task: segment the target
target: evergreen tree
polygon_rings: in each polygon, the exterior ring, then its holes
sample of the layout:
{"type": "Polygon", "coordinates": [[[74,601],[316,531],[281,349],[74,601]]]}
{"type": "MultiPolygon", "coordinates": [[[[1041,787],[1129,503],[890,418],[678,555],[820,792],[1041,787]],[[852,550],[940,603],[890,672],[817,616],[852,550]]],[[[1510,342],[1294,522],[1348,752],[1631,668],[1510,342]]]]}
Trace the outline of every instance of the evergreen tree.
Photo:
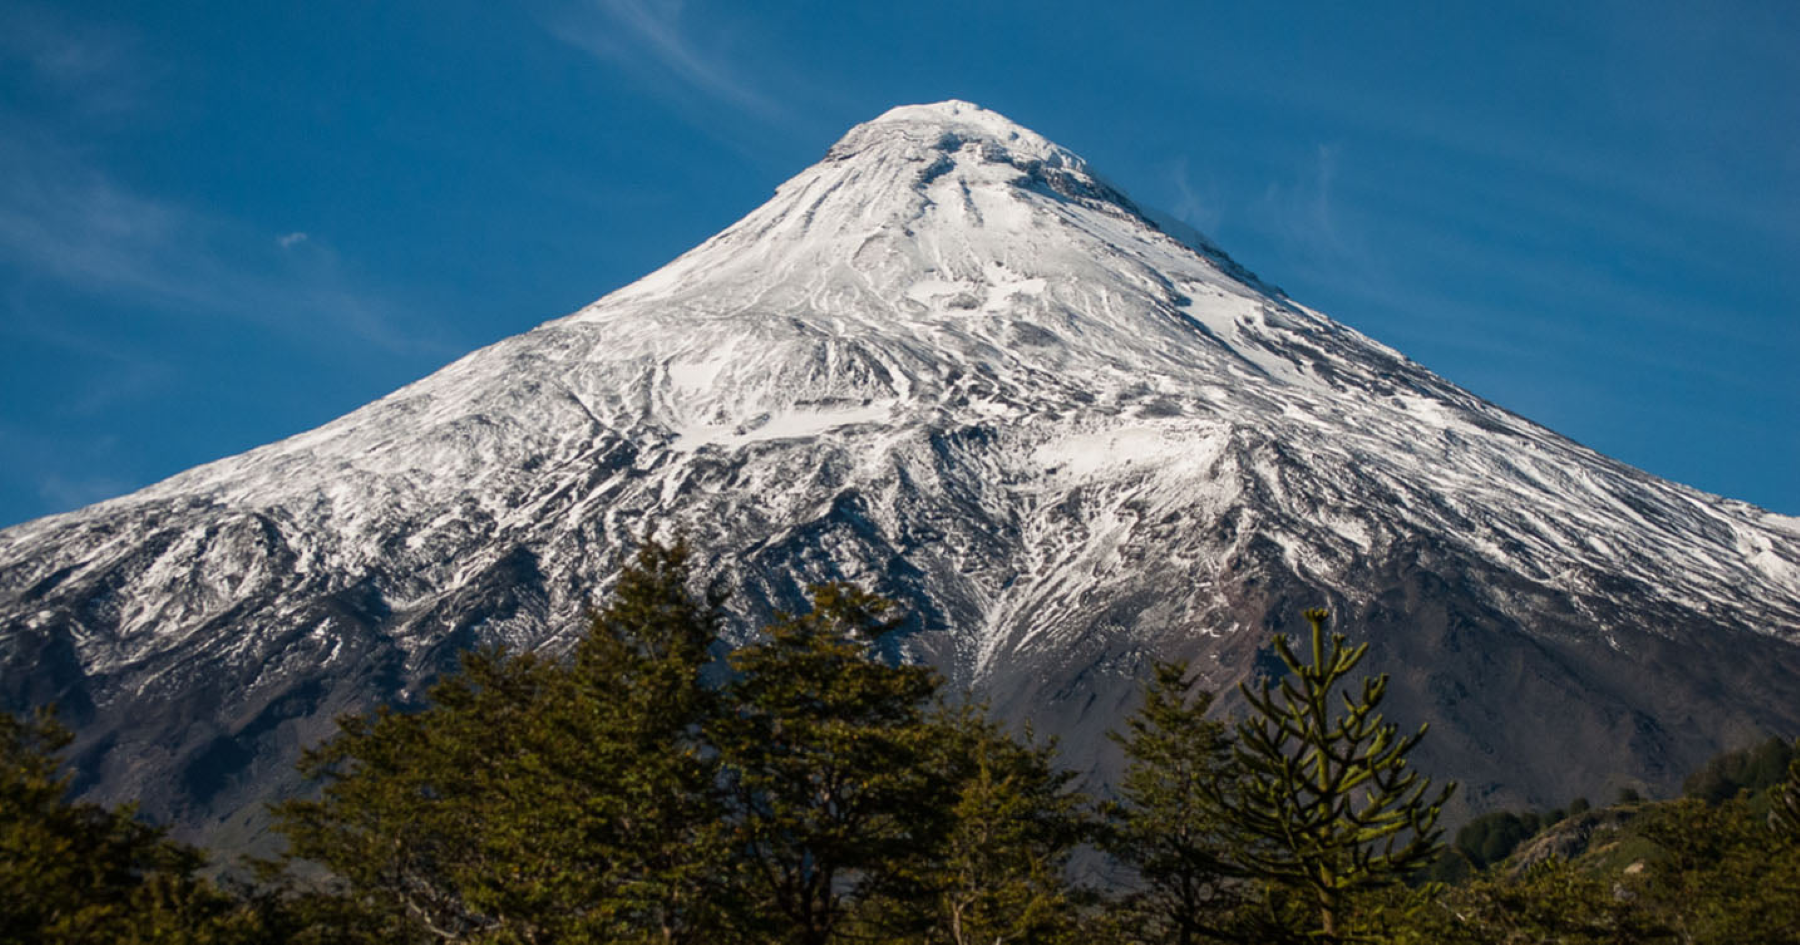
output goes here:
{"type": "Polygon", "coordinates": [[[1067,874],[1070,855],[1089,832],[1084,798],[1069,787],[1074,775],[1054,765],[1055,745],[1013,738],[985,716],[984,707],[967,702],[957,708],[941,708],[932,722],[938,733],[932,763],[933,776],[955,787],[947,827],[939,843],[888,894],[912,922],[882,922],[888,931],[916,931],[904,941],[956,945],[1029,942],[1045,945],[1072,940],[1077,928],[1077,902],[1067,874]]]}
{"type": "Polygon", "coordinates": [[[1785,781],[1769,789],[1772,827],[1791,842],[1800,844],[1800,740],[1796,740],[1788,767],[1785,781]]]}
{"type": "Polygon", "coordinates": [[[1225,802],[1238,792],[1227,724],[1206,718],[1214,699],[1209,691],[1191,692],[1185,663],[1157,663],[1144,695],[1144,704],[1127,723],[1126,733],[1111,736],[1123,747],[1128,766],[1115,804],[1108,806],[1109,827],[1103,846],[1117,861],[1133,870],[1140,887],[1125,902],[1144,940],[1188,945],[1225,932],[1244,895],[1240,850],[1257,840],[1237,833],[1225,815],[1225,802]]]}
{"type": "Polygon", "coordinates": [[[1749,941],[1765,945],[1800,945],[1800,843],[1769,830],[1765,816],[1754,809],[1752,799],[1743,796],[1714,807],[1692,797],[1645,806],[1631,825],[1637,838],[1654,845],[1654,853],[1642,857],[1643,868],[1626,890],[1676,933],[1674,939],[1688,945],[1735,945],[1749,941]]]}
{"type": "Polygon", "coordinates": [[[1346,648],[1343,634],[1325,635],[1326,610],[1305,611],[1311,629],[1310,660],[1297,656],[1284,635],[1275,635],[1275,650],[1292,675],[1257,689],[1239,686],[1255,714],[1237,724],[1234,758],[1244,774],[1238,791],[1225,796],[1222,807],[1229,824],[1257,841],[1241,849],[1242,866],[1273,888],[1296,896],[1289,904],[1306,916],[1304,935],[1307,941],[1331,943],[1345,941],[1345,908],[1353,893],[1396,883],[1430,863],[1439,851],[1437,819],[1455,784],[1428,798],[1429,780],[1408,767],[1407,758],[1426,730],[1402,737],[1377,711],[1386,692],[1387,676],[1365,677],[1357,695],[1336,691],[1366,655],[1368,643],[1346,648]]]}
{"type": "Polygon", "coordinates": [[[1360,894],[1353,932],[1388,945],[1523,945],[1530,942],[1562,945],[1674,945],[1678,941],[1669,928],[1640,901],[1622,894],[1613,882],[1553,858],[1536,864],[1516,874],[1487,873],[1461,887],[1448,889],[1433,883],[1418,889],[1396,887],[1360,894]]]}
{"type": "Polygon", "coordinates": [[[1456,834],[1454,848],[1463,854],[1474,869],[1485,869],[1506,859],[1522,843],[1537,833],[1540,827],[1539,818],[1530,812],[1523,814],[1507,811],[1495,811],[1478,817],[1462,827],[1456,834]]]}
{"type": "Polygon", "coordinates": [[[800,617],[781,617],[766,630],[766,639],[733,652],[729,662],[737,674],[724,693],[730,709],[712,729],[731,799],[735,847],[744,894],[739,913],[743,930],[765,941],[817,945],[834,940],[851,904],[904,880],[906,871],[940,843],[954,799],[950,786],[930,775],[935,731],[926,714],[940,683],[929,668],[887,665],[872,658],[868,644],[892,627],[889,602],[844,583],[814,586],[812,612],[800,617]]]}
{"type": "MultiPolygon", "coordinates": [[[[723,879],[729,857],[716,753],[706,741],[704,729],[720,710],[718,695],[702,678],[721,624],[720,599],[691,594],[687,545],[665,546],[646,540],[574,652],[570,696],[550,707],[547,722],[567,745],[548,759],[548,794],[539,800],[573,828],[552,834],[570,860],[604,849],[604,864],[586,880],[596,905],[593,929],[604,929],[613,941],[651,940],[672,943],[710,940],[722,923],[723,879]]],[[[522,845],[542,844],[542,837],[520,836],[522,845]]]]}
{"type": "Polygon", "coordinates": [[[512,656],[496,650],[468,654],[460,670],[431,688],[431,708],[412,715],[383,707],[371,715],[340,718],[338,735],[302,756],[302,773],[325,782],[319,799],[287,801],[276,808],[277,826],[289,838],[289,859],[310,861],[329,870],[344,910],[361,914],[347,925],[366,930],[368,941],[471,941],[508,935],[527,941],[544,936],[559,917],[546,914],[536,890],[554,879],[563,865],[535,857],[519,862],[511,837],[552,827],[530,806],[524,773],[536,756],[527,738],[531,717],[554,682],[555,666],[532,656],[512,656]],[[509,890],[495,890],[493,881],[503,876],[515,881],[509,890]]]}
{"type": "Polygon", "coordinates": [[[167,840],[163,831],[137,820],[131,807],[108,809],[94,804],[66,802],[71,781],[59,771],[57,755],[72,739],[47,710],[31,720],[0,712],[0,942],[82,945],[109,943],[250,943],[262,940],[253,914],[197,874],[205,861],[199,850],[167,840]]]}
{"type": "Polygon", "coordinates": [[[1780,738],[1772,737],[1752,747],[1723,753],[1709,760],[1703,767],[1689,775],[1683,782],[1683,795],[1703,800],[1715,806],[1745,791],[1760,792],[1780,783],[1786,776],[1792,753],[1788,742],[1780,738]]]}
{"type": "Polygon", "coordinates": [[[610,941],[709,941],[718,921],[713,884],[725,860],[714,758],[701,741],[702,723],[715,706],[700,677],[717,624],[716,603],[689,595],[685,548],[646,541],[568,663],[498,651],[477,652],[430,691],[431,707],[411,715],[381,709],[371,716],[342,718],[340,734],[302,760],[304,772],[325,782],[320,799],[280,805],[278,825],[289,836],[291,856],[324,865],[361,918],[345,924],[374,940],[537,941],[595,938],[610,941]]]}

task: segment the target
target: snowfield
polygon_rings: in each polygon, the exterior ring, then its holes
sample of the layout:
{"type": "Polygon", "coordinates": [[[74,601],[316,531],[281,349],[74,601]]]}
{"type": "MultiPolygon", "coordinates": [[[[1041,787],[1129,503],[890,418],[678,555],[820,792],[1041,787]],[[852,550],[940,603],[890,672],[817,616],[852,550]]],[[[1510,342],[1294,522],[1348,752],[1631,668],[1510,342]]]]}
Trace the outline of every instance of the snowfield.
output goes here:
{"type": "Polygon", "coordinates": [[[96,797],[145,796],[147,809],[199,834],[254,820],[258,801],[292,787],[291,759],[341,712],[411,697],[469,644],[563,647],[637,535],[684,533],[730,590],[740,632],[773,609],[799,607],[808,581],[858,579],[907,603],[912,624],[887,646],[895,657],[928,660],[1011,716],[1062,737],[1071,762],[1106,774],[1103,731],[1125,712],[1150,657],[1191,657],[1203,681],[1220,689],[1256,673],[1270,627],[1295,628],[1299,608],[1327,603],[1395,675],[1395,715],[1435,723],[1426,759],[1471,784],[1463,799],[1552,803],[1626,784],[1664,787],[1700,760],[1757,732],[1800,729],[1800,527],[1795,520],[1651,477],[1479,399],[1392,350],[1268,288],[1200,236],[1158,224],[1073,154],[998,115],[961,101],[899,108],[856,128],[760,208],[663,268],[573,314],[486,348],[321,428],[183,473],[132,495],[0,531],[0,688],[11,707],[56,698],[80,728],[79,761],[96,797]]]}

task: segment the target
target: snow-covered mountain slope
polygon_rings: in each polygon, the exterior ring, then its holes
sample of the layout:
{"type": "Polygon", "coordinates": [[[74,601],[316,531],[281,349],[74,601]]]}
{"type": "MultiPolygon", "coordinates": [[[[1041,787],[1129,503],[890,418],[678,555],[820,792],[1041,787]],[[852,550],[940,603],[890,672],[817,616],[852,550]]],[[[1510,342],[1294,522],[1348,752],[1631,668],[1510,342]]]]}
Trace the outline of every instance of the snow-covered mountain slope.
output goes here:
{"type": "Polygon", "coordinates": [[[896,647],[1063,739],[1072,762],[1105,766],[1103,732],[1126,711],[1150,657],[1188,657],[1218,689],[1265,667],[1270,628],[1296,629],[1301,607],[1333,605],[1346,631],[1374,642],[1373,668],[1394,673],[1394,717],[1434,722],[1426,764],[1469,783],[1466,802],[1556,802],[1629,783],[1664,789],[1709,753],[1763,731],[1800,731],[1800,522],[1667,482],[1608,459],[1469,394],[1389,349],[1263,285],[1198,235],[1170,235],[1071,153],[989,111],[951,101],[896,109],[855,129],[756,211],[664,268],[574,314],[489,347],[319,429],[178,475],[133,495],[0,531],[0,695],[10,707],[56,698],[81,729],[81,770],[97,797],[144,796],[148,810],[203,833],[289,786],[296,747],[325,735],[334,713],[413,695],[462,648],[488,640],[529,647],[564,643],[635,537],[649,527],[690,536],[746,621],[798,602],[806,582],[843,576],[907,601],[915,620],[896,647]]]}

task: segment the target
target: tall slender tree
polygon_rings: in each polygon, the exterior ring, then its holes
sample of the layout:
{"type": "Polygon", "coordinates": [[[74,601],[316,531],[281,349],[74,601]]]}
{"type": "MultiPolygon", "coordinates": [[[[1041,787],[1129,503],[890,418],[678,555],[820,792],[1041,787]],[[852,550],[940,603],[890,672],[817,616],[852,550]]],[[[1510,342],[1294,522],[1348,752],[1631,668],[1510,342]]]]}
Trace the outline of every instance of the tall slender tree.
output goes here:
{"type": "Polygon", "coordinates": [[[743,889],[743,929],[763,941],[821,945],[837,937],[850,905],[897,879],[900,868],[929,854],[941,838],[953,799],[949,786],[932,777],[929,764],[934,732],[926,713],[940,683],[931,669],[888,665],[874,658],[869,644],[893,626],[890,603],[848,584],[825,584],[812,588],[813,610],[803,616],[778,618],[766,631],[765,639],[737,651],[729,658],[736,675],[724,692],[730,708],[712,729],[728,787],[743,889]]]}
{"type": "Polygon", "coordinates": [[[1104,845],[1108,853],[1134,872],[1138,889],[1125,900],[1141,932],[1149,941],[1188,945],[1225,933],[1243,897],[1245,873],[1241,867],[1243,849],[1259,841],[1238,831],[1225,814],[1226,803],[1239,791],[1227,723],[1206,718],[1215,697],[1188,682],[1186,663],[1157,663],[1145,690],[1143,706],[1127,722],[1125,733],[1111,736],[1124,750],[1128,766],[1115,804],[1109,805],[1104,845]]]}
{"type": "Polygon", "coordinates": [[[1407,758],[1425,734],[1425,726],[1405,737],[1378,712],[1387,689],[1387,675],[1364,677],[1356,694],[1338,690],[1367,654],[1368,643],[1347,647],[1345,635],[1325,632],[1328,611],[1314,608],[1303,613],[1312,630],[1307,660],[1297,655],[1285,635],[1276,635],[1273,646],[1290,674],[1260,687],[1239,686],[1254,714],[1237,724],[1234,757],[1244,774],[1238,791],[1225,797],[1222,810],[1233,826],[1259,841],[1241,849],[1242,866],[1275,888],[1297,894],[1294,904],[1307,918],[1301,937],[1308,942],[1344,942],[1344,910],[1352,894],[1398,882],[1430,862],[1440,849],[1437,819],[1455,784],[1447,784],[1432,796],[1429,779],[1409,767],[1407,758]]]}
{"type": "Polygon", "coordinates": [[[277,815],[294,857],[323,865],[364,913],[371,938],[544,942],[571,938],[675,943],[710,941],[717,932],[716,881],[726,861],[714,756],[701,741],[703,723],[716,706],[701,677],[718,623],[716,602],[690,594],[686,548],[646,540],[568,662],[490,650],[469,655],[461,670],[432,687],[430,708],[410,715],[387,710],[342,719],[340,734],[304,758],[303,770],[324,782],[320,798],[281,804],[277,815]]]}
{"type": "MultiPolygon", "coordinates": [[[[596,886],[597,917],[590,927],[621,941],[645,939],[670,943],[709,941],[719,933],[729,855],[716,751],[705,741],[705,729],[721,710],[718,694],[704,679],[722,619],[719,596],[691,591],[690,550],[684,542],[666,546],[646,539],[574,651],[568,693],[547,711],[547,723],[568,746],[547,760],[549,791],[538,802],[552,801],[567,829],[554,834],[571,860],[593,850],[606,850],[604,864],[588,880],[596,886]]],[[[524,846],[543,842],[541,837],[521,836],[524,846]]]]}
{"type": "Polygon", "coordinates": [[[1074,940],[1078,925],[1078,898],[1067,873],[1073,850],[1091,834],[1085,797],[1071,788],[1074,773],[1056,767],[1054,742],[1040,743],[1029,735],[1017,739],[988,717],[984,704],[966,701],[937,708],[931,721],[938,733],[929,763],[932,777],[951,786],[948,823],[935,847],[904,867],[906,872],[873,903],[871,931],[917,945],[989,945],[1015,943],[1046,945],[1074,940]]]}
{"type": "Polygon", "coordinates": [[[1777,832],[1793,842],[1800,843],[1800,740],[1796,740],[1793,756],[1789,763],[1786,780],[1770,789],[1771,821],[1777,832]]]}

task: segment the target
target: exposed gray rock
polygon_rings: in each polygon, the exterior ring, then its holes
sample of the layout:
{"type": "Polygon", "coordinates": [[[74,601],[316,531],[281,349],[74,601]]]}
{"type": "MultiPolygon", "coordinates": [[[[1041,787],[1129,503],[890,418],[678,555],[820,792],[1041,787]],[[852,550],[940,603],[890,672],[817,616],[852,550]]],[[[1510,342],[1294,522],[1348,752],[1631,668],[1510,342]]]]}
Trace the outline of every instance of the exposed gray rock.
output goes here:
{"type": "Polygon", "coordinates": [[[1393,351],[1263,285],[1198,236],[1164,231],[1074,155],[990,112],[955,102],[898,109],[858,128],[748,217],[656,272],[572,315],[486,348],[328,425],[91,507],[0,531],[0,696],[10,708],[56,699],[75,726],[81,783],[95,799],[143,798],[144,810],[200,837],[252,830],[258,803],[293,789],[297,749],[330,733],[334,714],[409,699],[474,643],[562,647],[644,528],[685,532],[700,549],[703,576],[727,581],[739,628],[802,601],[807,582],[851,578],[908,603],[912,619],[892,653],[930,661],[1008,715],[1060,736],[1070,762],[1106,773],[1106,732],[1129,710],[1151,657],[1185,657],[1220,690],[1266,667],[1270,631],[1297,628],[1302,607],[1330,605],[1345,630],[1374,644],[1368,667],[1393,673],[1391,717],[1434,724],[1420,763],[1466,782],[1465,804],[1545,806],[1625,780],[1666,788],[1721,747],[1800,728],[1800,522],[1671,483],[1611,460],[1467,393],[1393,351]]]}

